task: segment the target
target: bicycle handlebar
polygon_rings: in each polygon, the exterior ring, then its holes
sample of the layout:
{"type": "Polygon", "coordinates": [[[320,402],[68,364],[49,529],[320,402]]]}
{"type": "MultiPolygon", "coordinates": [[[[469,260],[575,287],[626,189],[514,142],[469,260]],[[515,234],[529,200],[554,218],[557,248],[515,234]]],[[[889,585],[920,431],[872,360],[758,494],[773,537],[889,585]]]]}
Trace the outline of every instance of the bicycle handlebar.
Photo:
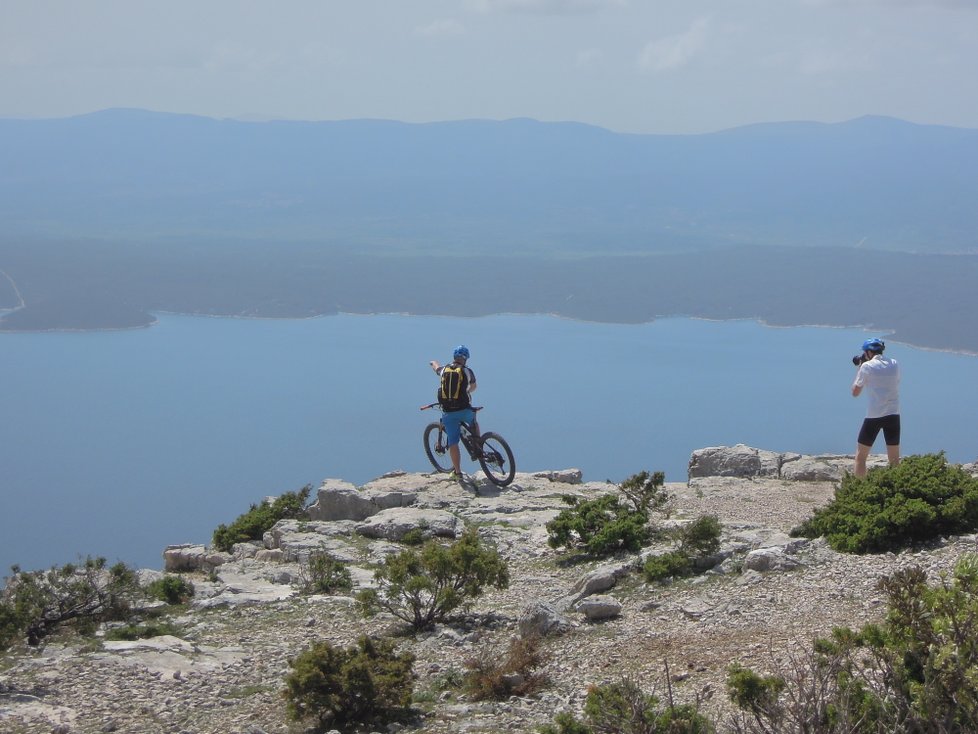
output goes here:
{"type": "MultiPolygon", "coordinates": [[[[427,405],[421,406],[420,409],[422,411],[433,408],[437,408],[440,410],[445,411],[439,403],[435,402],[427,405]]],[[[476,412],[483,409],[483,406],[472,406],[470,409],[476,412]]]]}

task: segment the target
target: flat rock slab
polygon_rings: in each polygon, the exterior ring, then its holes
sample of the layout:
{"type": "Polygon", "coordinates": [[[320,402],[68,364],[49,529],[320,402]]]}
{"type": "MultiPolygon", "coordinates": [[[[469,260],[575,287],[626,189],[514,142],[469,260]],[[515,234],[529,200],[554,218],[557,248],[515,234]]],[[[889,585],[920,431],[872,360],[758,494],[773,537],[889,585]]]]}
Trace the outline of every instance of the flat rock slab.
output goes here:
{"type": "Polygon", "coordinates": [[[612,619],[621,615],[622,609],[622,604],[616,599],[609,595],[596,595],[585,599],[576,605],[576,610],[581,613],[590,621],[602,621],[612,619]]]}
{"type": "Polygon", "coordinates": [[[251,573],[228,570],[221,570],[219,577],[224,586],[216,595],[205,599],[197,599],[191,604],[194,609],[210,608],[224,606],[234,607],[268,603],[289,598],[297,593],[293,586],[270,582],[258,572],[251,573]]]}
{"type": "Polygon", "coordinates": [[[98,659],[117,664],[140,668],[167,678],[179,678],[191,673],[220,669],[244,658],[246,653],[242,648],[214,648],[197,645],[173,636],[166,635],[153,638],[131,641],[103,641],[103,652],[93,655],[98,659]]]}
{"type": "Polygon", "coordinates": [[[395,508],[379,512],[358,525],[355,530],[364,537],[396,541],[400,540],[410,531],[420,531],[424,537],[440,537],[453,538],[457,537],[462,527],[462,523],[458,517],[446,511],[436,509],[395,508]]]}
{"type": "Polygon", "coordinates": [[[283,520],[275,524],[264,536],[264,542],[267,549],[274,549],[282,551],[282,561],[287,562],[306,561],[313,553],[325,553],[342,562],[351,563],[358,561],[358,555],[348,542],[343,541],[344,536],[352,536],[356,525],[354,521],[326,522],[306,522],[294,520],[283,520]]]}

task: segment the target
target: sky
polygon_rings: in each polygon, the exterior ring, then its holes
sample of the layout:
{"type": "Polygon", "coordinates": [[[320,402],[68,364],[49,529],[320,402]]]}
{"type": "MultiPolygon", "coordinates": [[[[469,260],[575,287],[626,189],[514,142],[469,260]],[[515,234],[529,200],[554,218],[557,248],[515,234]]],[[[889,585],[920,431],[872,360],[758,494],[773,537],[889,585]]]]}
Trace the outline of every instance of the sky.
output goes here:
{"type": "Polygon", "coordinates": [[[65,117],[113,107],[128,107],[221,118],[323,120],[375,118],[416,122],[527,117],[545,121],[576,121],[628,133],[704,133],[753,123],[798,120],[839,122],[866,115],[886,115],[918,123],[978,128],[978,0],[0,0],[0,118],[65,117]]]}

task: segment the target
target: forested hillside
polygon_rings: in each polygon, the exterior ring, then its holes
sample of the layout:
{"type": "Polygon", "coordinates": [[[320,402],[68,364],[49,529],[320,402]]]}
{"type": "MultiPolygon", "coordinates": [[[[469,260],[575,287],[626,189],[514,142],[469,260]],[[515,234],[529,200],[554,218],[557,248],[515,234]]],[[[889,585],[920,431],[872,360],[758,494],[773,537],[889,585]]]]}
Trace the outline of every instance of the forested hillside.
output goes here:
{"type": "Polygon", "coordinates": [[[541,123],[526,119],[415,124],[381,121],[251,123],[129,110],[111,110],[69,119],[0,121],[0,308],[11,309],[0,322],[4,330],[117,328],[148,325],[158,311],[247,316],[298,317],[347,311],[474,315],[502,312],[549,313],[596,321],[635,322],[671,315],[759,319],[778,324],[866,325],[914,344],[978,352],[975,284],[978,274],[978,130],[923,126],[886,118],[863,118],[840,124],[790,123],[750,126],[707,135],[624,135],[576,123],[541,123]]]}

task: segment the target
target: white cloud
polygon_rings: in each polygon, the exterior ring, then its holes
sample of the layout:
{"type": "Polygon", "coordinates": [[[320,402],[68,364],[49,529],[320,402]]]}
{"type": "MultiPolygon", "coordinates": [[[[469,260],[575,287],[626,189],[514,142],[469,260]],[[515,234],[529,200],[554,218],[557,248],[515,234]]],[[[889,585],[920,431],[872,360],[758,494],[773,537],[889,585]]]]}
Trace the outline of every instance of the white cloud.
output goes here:
{"type": "Polygon", "coordinates": [[[628,0],[467,0],[467,5],[477,12],[485,13],[498,12],[514,12],[548,14],[573,14],[598,11],[608,7],[620,7],[628,5],[628,0]]]}
{"type": "Polygon", "coordinates": [[[442,36],[455,36],[463,34],[465,30],[464,26],[458,21],[453,19],[440,19],[424,25],[416,27],[415,32],[420,35],[433,37],[442,36]]]}
{"type": "Polygon", "coordinates": [[[576,68],[592,68],[598,64],[603,57],[603,53],[600,49],[594,48],[590,48],[579,51],[576,56],[575,63],[576,68]]]}
{"type": "Polygon", "coordinates": [[[867,54],[857,55],[837,50],[818,50],[805,52],[800,59],[800,70],[802,74],[813,76],[827,75],[839,72],[849,72],[857,70],[863,71],[870,69],[872,65],[867,54]]]}
{"type": "Polygon", "coordinates": [[[854,7],[879,6],[888,8],[897,7],[912,7],[978,10],[978,4],[973,0],[802,0],[802,4],[813,6],[850,6],[854,7]]]}
{"type": "Polygon", "coordinates": [[[693,22],[687,30],[682,33],[658,39],[651,41],[644,46],[639,55],[638,64],[641,70],[651,72],[657,72],[675,69],[684,66],[704,48],[709,34],[709,27],[711,22],[709,18],[699,18],[693,22]]]}
{"type": "Polygon", "coordinates": [[[0,68],[7,67],[29,68],[38,65],[38,53],[35,49],[24,43],[11,43],[0,46],[0,68]]]}

